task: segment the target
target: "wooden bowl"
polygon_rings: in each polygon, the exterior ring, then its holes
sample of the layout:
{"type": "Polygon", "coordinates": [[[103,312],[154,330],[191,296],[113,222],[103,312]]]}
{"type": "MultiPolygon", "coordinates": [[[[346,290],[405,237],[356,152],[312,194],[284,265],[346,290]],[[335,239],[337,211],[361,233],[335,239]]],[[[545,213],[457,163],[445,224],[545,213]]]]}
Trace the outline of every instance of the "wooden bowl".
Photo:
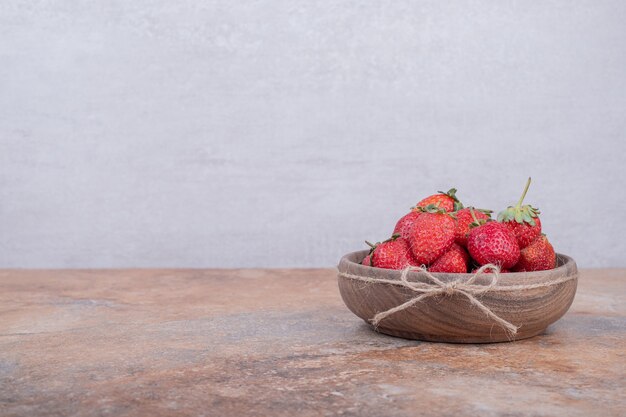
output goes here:
{"type": "MultiPolygon", "coordinates": [[[[573,301],[577,286],[577,267],[573,258],[557,253],[557,268],[544,271],[501,274],[495,290],[477,296],[481,303],[501,318],[519,327],[515,335],[510,334],[482,311],[471,304],[467,297],[459,293],[448,295],[441,294],[426,298],[383,319],[375,328],[379,332],[394,336],[428,341],[466,343],[485,343],[518,340],[538,335],[566,313],[573,301]],[[518,289],[528,285],[535,285],[534,289],[518,289]]],[[[378,313],[400,305],[419,295],[408,288],[390,283],[366,282],[343,276],[342,273],[363,277],[399,281],[402,271],[370,267],[359,264],[369,251],[365,250],[344,255],[338,266],[339,273],[338,282],[342,299],[348,308],[372,327],[370,320],[378,313]]],[[[472,274],[433,273],[440,281],[447,282],[470,278],[472,274]]],[[[424,272],[408,272],[408,281],[433,284],[424,272]]],[[[485,274],[476,278],[475,285],[487,285],[493,278],[493,274],[485,274]]]]}

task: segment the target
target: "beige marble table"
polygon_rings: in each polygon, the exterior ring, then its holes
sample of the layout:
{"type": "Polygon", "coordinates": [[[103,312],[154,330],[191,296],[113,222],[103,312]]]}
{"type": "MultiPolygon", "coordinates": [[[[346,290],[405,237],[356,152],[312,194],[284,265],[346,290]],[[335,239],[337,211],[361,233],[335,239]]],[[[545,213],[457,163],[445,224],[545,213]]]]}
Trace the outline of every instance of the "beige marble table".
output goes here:
{"type": "Polygon", "coordinates": [[[327,269],[309,270],[0,270],[0,416],[316,416],[333,415],[356,416],[622,416],[626,415],[626,270],[581,270],[578,294],[570,312],[540,336],[518,342],[486,345],[438,344],[405,340],[377,334],[345,308],[338,294],[335,271],[327,269]]]}

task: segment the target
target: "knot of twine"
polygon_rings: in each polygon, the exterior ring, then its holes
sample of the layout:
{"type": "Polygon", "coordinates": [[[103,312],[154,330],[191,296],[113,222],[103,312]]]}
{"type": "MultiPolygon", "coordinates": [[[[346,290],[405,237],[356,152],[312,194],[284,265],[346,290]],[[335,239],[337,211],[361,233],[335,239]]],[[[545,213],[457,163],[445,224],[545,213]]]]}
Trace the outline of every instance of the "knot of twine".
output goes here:
{"type": "Polygon", "coordinates": [[[471,303],[504,329],[512,336],[516,334],[519,328],[496,314],[476,297],[492,290],[496,287],[500,278],[500,267],[491,263],[482,266],[467,280],[460,278],[454,281],[444,282],[428,271],[425,267],[409,266],[403,270],[399,280],[379,279],[344,273],[339,274],[345,277],[371,283],[387,283],[401,286],[409,289],[419,295],[402,304],[382,312],[377,313],[370,321],[376,328],[382,320],[391,315],[406,309],[427,298],[440,295],[449,296],[456,294],[460,294],[466,297],[471,303]],[[491,280],[487,285],[475,285],[474,283],[478,276],[488,269],[494,270],[491,280]],[[433,283],[413,282],[408,280],[408,274],[413,271],[422,273],[433,283]]]}

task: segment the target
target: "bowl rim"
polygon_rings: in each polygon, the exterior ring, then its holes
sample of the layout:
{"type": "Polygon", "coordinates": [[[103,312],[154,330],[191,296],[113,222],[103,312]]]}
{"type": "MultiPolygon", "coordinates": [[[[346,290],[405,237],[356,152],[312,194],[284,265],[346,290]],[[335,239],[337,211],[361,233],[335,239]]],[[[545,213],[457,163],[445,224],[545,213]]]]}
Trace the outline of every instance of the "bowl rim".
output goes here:
{"type": "MultiPolygon", "coordinates": [[[[549,270],[526,272],[510,272],[501,274],[497,286],[512,286],[545,282],[560,277],[575,275],[578,273],[576,262],[570,256],[556,252],[558,267],[549,270]]],[[[348,253],[343,256],[337,266],[339,273],[348,273],[368,277],[374,277],[395,280],[399,280],[403,270],[386,269],[363,265],[355,261],[357,259],[362,260],[369,253],[368,249],[348,253]]],[[[429,273],[445,282],[468,279],[474,275],[473,273],[429,273]]],[[[428,282],[430,281],[425,272],[412,271],[407,274],[408,281],[419,282],[428,282]]],[[[484,273],[475,280],[476,284],[486,284],[493,279],[493,273],[484,273]]],[[[339,278],[345,278],[340,274],[339,278]]]]}

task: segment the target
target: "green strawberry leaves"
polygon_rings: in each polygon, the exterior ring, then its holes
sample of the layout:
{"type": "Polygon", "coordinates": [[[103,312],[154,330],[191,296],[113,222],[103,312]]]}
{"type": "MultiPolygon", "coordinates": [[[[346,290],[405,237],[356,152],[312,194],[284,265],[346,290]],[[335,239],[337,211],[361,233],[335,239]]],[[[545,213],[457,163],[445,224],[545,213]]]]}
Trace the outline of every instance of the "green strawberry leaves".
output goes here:
{"type": "Polygon", "coordinates": [[[514,221],[521,224],[526,223],[530,224],[531,226],[535,226],[536,223],[534,219],[538,217],[540,213],[538,209],[533,207],[529,205],[525,205],[520,207],[514,206],[510,206],[506,209],[502,211],[498,214],[497,218],[499,222],[507,222],[514,221]]]}
{"type": "Polygon", "coordinates": [[[456,188],[452,188],[447,191],[448,192],[438,191],[438,193],[448,196],[454,200],[454,211],[456,211],[460,210],[464,208],[464,206],[460,201],[456,195],[457,190],[456,188]]]}
{"type": "Polygon", "coordinates": [[[366,240],[365,242],[370,248],[368,255],[372,255],[377,246],[381,244],[382,243],[393,241],[397,239],[402,235],[398,234],[394,234],[388,239],[387,239],[382,242],[377,242],[374,244],[366,240]]]}
{"type": "Polygon", "coordinates": [[[535,208],[530,205],[522,205],[524,199],[531,183],[531,178],[529,177],[522,195],[516,206],[510,206],[498,214],[497,218],[499,222],[509,222],[514,221],[520,224],[527,223],[534,227],[536,223],[534,219],[537,218],[540,213],[539,209],[535,208]]]}
{"type": "Polygon", "coordinates": [[[428,205],[423,207],[419,206],[412,209],[425,213],[440,214],[445,214],[455,219],[456,219],[456,214],[453,212],[447,212],[444,208],[440,208],[438,204],[430,204],[428,205]]]}
{"type": "Polygon", "coordinates": [[[481,212],[490,217],[492,216],[493,210],[485,209],[477,209],[473,207],[470,208],[473,209],[477,211],[481,212]]]}

